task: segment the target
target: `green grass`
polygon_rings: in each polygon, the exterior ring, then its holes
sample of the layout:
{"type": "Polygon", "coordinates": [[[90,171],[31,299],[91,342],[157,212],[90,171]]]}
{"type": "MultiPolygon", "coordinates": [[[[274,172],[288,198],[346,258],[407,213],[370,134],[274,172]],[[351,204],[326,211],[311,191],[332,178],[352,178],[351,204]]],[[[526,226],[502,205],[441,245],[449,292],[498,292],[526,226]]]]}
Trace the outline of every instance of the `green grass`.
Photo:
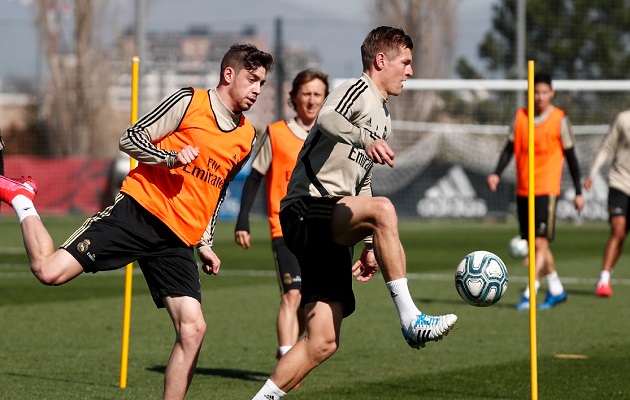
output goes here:
{"type": "MultiPolygon", "coordinates": [[[[455,312],[460,318],[455,330],[441,343],[431,343],[418,352],[409,348],[401,336],[396,312],[380,276],[368,283],[356,283],[357,311],[344,322],[340,349],[332,358],[312,372],[287,399],[531,399],[529,315],[512,309],[526,284],[527,268],[507,255],[507,243],[516,231],[515,225],[468,222],[402,222],[401,237],[407,253],[411,292],[420,308],[427,313],[455,312]],[[468,306],[458,297],[453,282],[454,267],[465,254],[479,248],[497,253],[508,265],[511,283],[503,300],[488,309],[468,306]]],[[[174,340],[173,329],[165,311],[155,309],[141,274],[134,275],[128,382],[128,388],[119,390],[120,358],[124,280],[123,271],[84,275],[61,287],[43,287],[29,273],[15,216],[0,217],[0,399],[155,399],[161,396],[164,369],[174,340]]],[[[537,314],[538,390],[540,399],[630,399],[626,368],[630,361],[630,272],[625,254],[621,259],[613,280],[614,296],[608,299],[595,298],[593,291],[609,226],[599,223],[580,226],[560,224],[553,247],[558,271],[570,295],[567,303],[537,314]],[[560,359],[557,354],[582,354],[586,359],[560,359]]],[[[268,231],[264,221],[253,221],[253,248],[244,252],[232,242],[233,223],[220,223],[214,248],[223,261],[220,276],[202,276],[203,304],[208,330],[188,399],[250,399],[275,368],[275,318],[280,299],[272,264],[268,231]]],[[[58,245],[82,223],[83,218],[43,218],[58,245]]]]}

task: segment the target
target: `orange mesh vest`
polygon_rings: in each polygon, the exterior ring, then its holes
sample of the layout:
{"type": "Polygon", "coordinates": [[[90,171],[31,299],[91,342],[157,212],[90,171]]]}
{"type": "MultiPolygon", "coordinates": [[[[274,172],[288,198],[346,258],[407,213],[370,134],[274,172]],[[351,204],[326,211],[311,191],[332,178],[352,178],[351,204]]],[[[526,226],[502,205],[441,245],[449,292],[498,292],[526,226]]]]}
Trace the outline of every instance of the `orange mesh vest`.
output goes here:
{"type": "Polygon", "coordinates": [[[286,195],[287,191],[288,182],[296,162],[298,154],[302,147],[304,141],[296,136],[290,129],[285,121],[279,121],[267,127],[272,150],[272,160],[271,165],[266,174],[267,209],[270,228],[272,238],[278,238],[283,236],[279,219],[280,200],[286,195]]]}
{"type": "Polygon", "coordinates": [[[154,143],[155,147],[179,152],[186,144],[199,148],[200,153],[193,163],[170,170],[152,165],[140,163],[123,182],[121,191],[131,196],[141,205],[161,220],[185,243],[190,246],[197,244],[211,219],[218,210],[218,204],[229,184],[238,171],[233,169],[250,153],[255,134],[255,128],[242,115],[236,128],[230,131],[223,131],[218,126],[209,99],[209,93],[205,90],[195,90],[191,102],[177,131],[154,143]]]}
{"type": "MultiPolygon", "coordinates": [[[[548,118],[540,124],[534,127],[534,145],[535,161],[534,170],[535,188],[534,195],[550,195],[560,195],[561,178],[564,160],[563,148],[560,134],[562,121],[565,115],[564,111],[554,108],[548,118]]],[[[528,196],[528,122],[527,109],[522,108],[517,111],[514,129],[514,150],[517,173],[517,196],[528,196]]]]}

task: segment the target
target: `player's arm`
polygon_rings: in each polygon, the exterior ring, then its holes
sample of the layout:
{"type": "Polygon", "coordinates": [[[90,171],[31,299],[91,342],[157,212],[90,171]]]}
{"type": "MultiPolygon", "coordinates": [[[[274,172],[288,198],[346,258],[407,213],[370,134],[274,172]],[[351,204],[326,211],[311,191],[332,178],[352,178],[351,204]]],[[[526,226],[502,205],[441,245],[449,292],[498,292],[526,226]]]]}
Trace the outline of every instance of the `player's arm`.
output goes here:
{"type": "Polygon", "coordinates": [[[567,162],[572,180],[575,187],[576,195],[574,201],[575,206],[579,214],[585,205],[585,201],[581,192],[581,182],[579,164],[575,151],[574,143],[575,142],[569,117],[565,116],[562,122],[561,129],[561,139],[564,155],[567,162]]]}
{"type": "Polygon", "coordinates": [[[268,131],[267,129],[260,141],[257,149],[253,158],[252,169],[245,182],[242,190],[240,208],[235,228],[235,242],[242,247],[246,249],[250,247],[250,232],[249,215],[262,180],[271,165],[272,159],[272,149],[268,131]]]}
{"type": "Polygon", "coordinates": [[[584,182],[584,186],[588,191],[592,185],[592,181],[603,166],[610,158],[621,141],[619,140],[623,137],[622,133],[623,129],[621,125],[620,114],[618,114],[615,119],[608,132],[602,140],[597,154],[590,169],[589,173],[584,182]]]}
{"type": "Polygon", "coordinates": [[[372,142],[382,138],[376,133],[357,125],[357,122],[365,112],[366,102],[361,88],[365,89],[368,85],[364,81],[358,80],[352,85],[348,85],[345,90],[336,90],[331,93],[326,100],[319,113],[316,122],[319,128],[326,136],[335,141],[348,144],[358,148],[366,150],[372,142]]]}
{"type": "Polygon", "coordinates": [[[150,164],[166,168],[174,168],[192,161],[196,156],[193,146],[186,146],[180,153],[170,150],[160,149],[154,144],[177,130],[181,123],[192,100],[193,88],[184,88],[164,98],[160,104],[127,129],[120,139],[119,144],[120,150],[128,154],[139,162],[150,164]]]}
{"type": "MultiPolygon", "coordinates": [[[[354,264],[352,268],[353,274],[356,277],[357,281],[365,282],[371,280],[379,268],[374,252],[373,245],[373,235],[369,235],[364,240],[364,247],[360,257],[354,264]]],[[[358,196],[366,196],[373,197],[373,193],[371,183],[372,171],[370,171],[364,178],[360,185],[358,192],[358,196]]]]}
{"type": "Polygon", "coordinates": [[[488,176],[486,180],[489,187],[491,191],[495,192],[500,180],[500,176],[505,169],[509,163],[513,155],[514,151],[514,143],[510,138],[507,142],[501,153],[496,167],[494,172],[488,176]]]}

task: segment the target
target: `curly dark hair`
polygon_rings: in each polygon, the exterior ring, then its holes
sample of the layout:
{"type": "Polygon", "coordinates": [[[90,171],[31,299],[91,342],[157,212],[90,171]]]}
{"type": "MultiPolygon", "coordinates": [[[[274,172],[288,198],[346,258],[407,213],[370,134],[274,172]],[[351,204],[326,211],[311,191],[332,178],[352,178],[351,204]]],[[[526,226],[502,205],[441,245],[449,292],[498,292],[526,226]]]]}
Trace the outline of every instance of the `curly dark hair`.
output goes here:
{"type": "Polygon", "coordinates": [[[233,44],[224,56],[221,62],[221,74],[228,67],[233,68],[238,73],[241,69],[245,69],[248,71],[253,71],[262,66],[267,72],[271,72],[273,70],[274,62],[272,55],[260,50],[255,46],[251,44],[233,44]]]}

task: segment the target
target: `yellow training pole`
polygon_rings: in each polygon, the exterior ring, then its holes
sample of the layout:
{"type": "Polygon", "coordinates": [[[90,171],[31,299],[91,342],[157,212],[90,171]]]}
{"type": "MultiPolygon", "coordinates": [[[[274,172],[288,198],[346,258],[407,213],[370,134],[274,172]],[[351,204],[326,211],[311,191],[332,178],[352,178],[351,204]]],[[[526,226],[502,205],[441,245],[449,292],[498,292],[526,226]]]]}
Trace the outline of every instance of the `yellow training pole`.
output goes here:
{"type": "MultiPolygon", "coordinates": [[[[128,363],[130,324],[131,303],[132,291],[132,284],[133,262],[126,265],[125,282],[124,304],[123,321],[122,344],[121,359],[120,382],[120,388],[126,388],[127,384],[128,363]]],[[[140,60],[138,56],[134,56],[132,62],[131,102],[131,124],[136,123],[138,116],[138,90],[139,64],[140,60]]],[[[132,158],[130,160],[130,170],[136,167],[136,161],[132,158]]]]}
{"type": "Polygon", "coordinates": [[[535,172],[534,167],[535,163],[534,152],[534,69],[534,61],[530,60],[528,63],[528,232],[529,254],[529,267],[530,315],[530,354],[531,376],[531,396],[532,400],[538,400],[537,360],[536,309],[536,297],[535,282],[536,278],[535,249],[535,181],[534,176],[535,172]]]}

